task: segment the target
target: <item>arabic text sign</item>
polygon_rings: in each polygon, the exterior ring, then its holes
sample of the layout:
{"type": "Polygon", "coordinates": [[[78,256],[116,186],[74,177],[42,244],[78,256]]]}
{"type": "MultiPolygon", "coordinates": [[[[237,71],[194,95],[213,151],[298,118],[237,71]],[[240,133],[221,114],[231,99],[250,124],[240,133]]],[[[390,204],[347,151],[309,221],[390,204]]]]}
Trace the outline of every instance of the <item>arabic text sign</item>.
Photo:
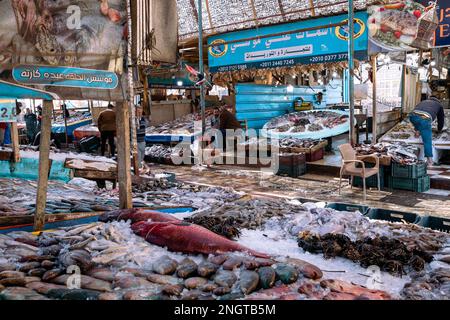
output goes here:
{"type": "Polygon", "coordinates": [[[12,122],[16,121],[16,107],[15,100],[0,100],[0,122],[12,122]]]}
{"type": "MultiPolygon", "coordinates": [[[[300,64],[326,63],[346,60],[348,56],[348,26],[328,27],[326,26],[346,21],[347,15],[329,17],[259,28],[258,30],[246,30],[210,37],[208,41],[209,48],[208,53],[210,72],[223,72],[254,68],[258,69],[289,66],[300,64]],[[287,34],[282,36],[261,38],[249,41],[237,42],[241,39],[247,39],[303,29],[312,27],[324,27],[317,30],[287,34]]],[[[362,60],[367,58],[368,37],[366,24],[367,12],[357,12],[355,16],[355,58],[362,60]]]]}
{"type": "Polygon", "coordinates": [[[439,24],[435,34],[435,46],[439,47],[446,46],[450,46],[450,0],[438,0],[437,5],[437,13],[439,24]]]}
{"type": "Polygon", "coordinates": [[[77,68],[65,67],[35,66],[20,66],[14,68],[12,73],[14,80],[20,83],[27,84],[82,88],[99,89],[106,89],[110,90],[115,89],[118,85],[118,78],[116,74],[112,72],[97,70],[77,68]]]}

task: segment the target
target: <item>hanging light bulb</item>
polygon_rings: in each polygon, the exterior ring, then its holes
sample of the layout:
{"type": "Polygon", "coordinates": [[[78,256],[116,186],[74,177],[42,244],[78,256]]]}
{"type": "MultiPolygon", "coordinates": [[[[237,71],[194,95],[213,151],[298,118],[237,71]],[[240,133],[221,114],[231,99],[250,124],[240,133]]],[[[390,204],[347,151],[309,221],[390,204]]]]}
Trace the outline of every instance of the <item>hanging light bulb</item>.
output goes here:
{"type": "Polygon", "coordinates": [[[430,64],[433,68],[436,64],[435,60],[432,60],[430,63],[430,64]]]}
{"type": "Polygon", "coordinates": [[[292,85],[288,85],[287,88],[287,92],[289,93],[293,93],[294,91],[294,87],[292,85]]]}
{"type": "Polygon", "coordinates": [[[292,79],[296,79],[297,76],[296,75],[292,75],[292,79]]]}
{"type": "Polygon", "coordinates": [[[335,71],[333,71],[332,76],[333,78],[337,78],[338,77],[338,73],[335,71]]]}

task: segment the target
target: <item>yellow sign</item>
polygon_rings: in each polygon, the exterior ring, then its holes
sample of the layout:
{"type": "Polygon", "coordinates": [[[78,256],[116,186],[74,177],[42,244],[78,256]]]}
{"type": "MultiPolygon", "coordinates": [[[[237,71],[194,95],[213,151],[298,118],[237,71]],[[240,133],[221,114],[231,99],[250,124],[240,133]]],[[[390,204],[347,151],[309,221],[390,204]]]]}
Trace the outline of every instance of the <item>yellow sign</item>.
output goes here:
{"type": "Polygon", "coordinates": [[[223,56],[227,53],[228,49],[228,44],[226,44],[226,41],[221,39],[219,39],[212,41],[209,48],[209,52],[213,57],[218,58],[223,56]]]}
{"type": "MultiPolygon", "coordinates": [[[[360,36],[364,34],[366,26],[364,22],[361,19],[355,18],[354,39],[356,39],[360,37],[360,36]]],[[[335,33],[338,39],[345,41],[348,41],[349,37],[348,26],[339,26],[335,28],[335,33]]],[[[348,24],[348,19],[344,20],[342,21],[348,24]]]]}

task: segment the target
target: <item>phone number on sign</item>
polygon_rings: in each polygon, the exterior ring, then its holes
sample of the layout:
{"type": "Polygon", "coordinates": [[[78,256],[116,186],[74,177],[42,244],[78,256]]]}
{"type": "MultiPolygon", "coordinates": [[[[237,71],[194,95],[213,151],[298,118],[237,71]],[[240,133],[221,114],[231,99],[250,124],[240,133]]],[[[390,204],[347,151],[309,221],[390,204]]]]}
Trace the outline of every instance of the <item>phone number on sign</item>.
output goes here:
{"type": "Polygon", "coordinates": [[[294,59],[290,59],[288,60],[272,61],[268,62],[264,62],[259,65],[262,68],[268,68],[273,67],[288,66],[296,64],[294,59]]]}
{"type": "Polygon", "coordinates": [[[312,57],[310,59],[311,64],[312,63],[331,62],[345,60],[348,58],[348,54],[347,53],[344,53],[340,54],[333,54],[320,56],[312,57]]]}

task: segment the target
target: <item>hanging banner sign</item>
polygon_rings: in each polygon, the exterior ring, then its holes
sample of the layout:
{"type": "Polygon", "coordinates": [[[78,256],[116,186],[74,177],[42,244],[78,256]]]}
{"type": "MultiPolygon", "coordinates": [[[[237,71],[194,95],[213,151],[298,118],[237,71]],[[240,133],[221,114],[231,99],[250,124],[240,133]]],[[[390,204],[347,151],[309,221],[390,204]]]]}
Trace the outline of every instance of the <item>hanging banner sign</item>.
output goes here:
{"type": "Polygon", "coordinates": [[[14,80],[20,83],[26,84],[56,86],[99,89],[106,89],[110,90],[115,89],[118,85],[118,78],[116,74],[112,72],[97,70],[77,68],[65,67],[35,66],[21,66],[13,68],[12,73],[14,80]]]}
{"type": "Polygon", "coordinates": [[[0,99],[0,122],[15,122],[16,120],[16,105],[15,100],[4,100],[0,99]]]}
{"type": "Polygon", "coordinates": [[[435,34],[435,38],[434,45],[436,47],[441,47],[450,46],[450,0],[438,0],[437,5],[437,12],[439,24],[435,34]]]}
{"type": "MultiPolygon", "coordinates": [[[[38,89],[52,92],[64,99],[89,99],[113,101],[123,99],[123,93],[119,86],[116,74],[120,76],[123,72],[123,62],[126,45],[125,36],[127,17],[126,0],[110,0],[106,1],[90,0],[70,0],[52,1],[44,0],[0,0],[0,78],[13,84],[21,83],[32,89],[38,89]],[[21,75],[26,70],[15,66],[34,66],[32,76],[21,75]],[[104,74],[97,70],[106,70],[104,74]]],[[[33,98],[31,90],[29,98],[33,98]]]]}
{"type": "MultiPolygon", "coordinates": [[[[321,18],[285,24],[229,33],[208,38],[208,48],[209,72],[224,72],[237,70],[285,67],[301,64],[327,63],[348,60],[348,26],[326,27],[329,25],[347,21],[347,15],[341,15],[332,17],[321,18]],[[279,34],[312,27],[324,27],[316,30],[287,34],[275,37],[265,37],[272,34],[279,34]],[[250,39],[258,36],[263,37],[249,41],[235,42],[241,39],[250,39]]],[[[368,36],[366,24],[367,12],[356,12],[355,17],[355,58],[359,60],[367,59],[368,36]]]]}
{"type": "Polygon", "coordinates": [[[438,21],[438,25],[435,33],[433,46],[437,47],[441,47],[450,46],[450,0],[417,0],[415,1],[426,7],[432,6],[436,3],[436,10],[438,21]]]}
{"type": "Polygon", "coordinates": [[[418,49],[426,50],[432,46],[433,36],[437,27],[437,19],[434,9],[434,4],[426,6],[417,1],[409,0],[404,0],[399,2],[369,6],[368,11],[369,15],[368,19],[369,39],[372,52],[389,51],[406,51],[418,49]]]}

